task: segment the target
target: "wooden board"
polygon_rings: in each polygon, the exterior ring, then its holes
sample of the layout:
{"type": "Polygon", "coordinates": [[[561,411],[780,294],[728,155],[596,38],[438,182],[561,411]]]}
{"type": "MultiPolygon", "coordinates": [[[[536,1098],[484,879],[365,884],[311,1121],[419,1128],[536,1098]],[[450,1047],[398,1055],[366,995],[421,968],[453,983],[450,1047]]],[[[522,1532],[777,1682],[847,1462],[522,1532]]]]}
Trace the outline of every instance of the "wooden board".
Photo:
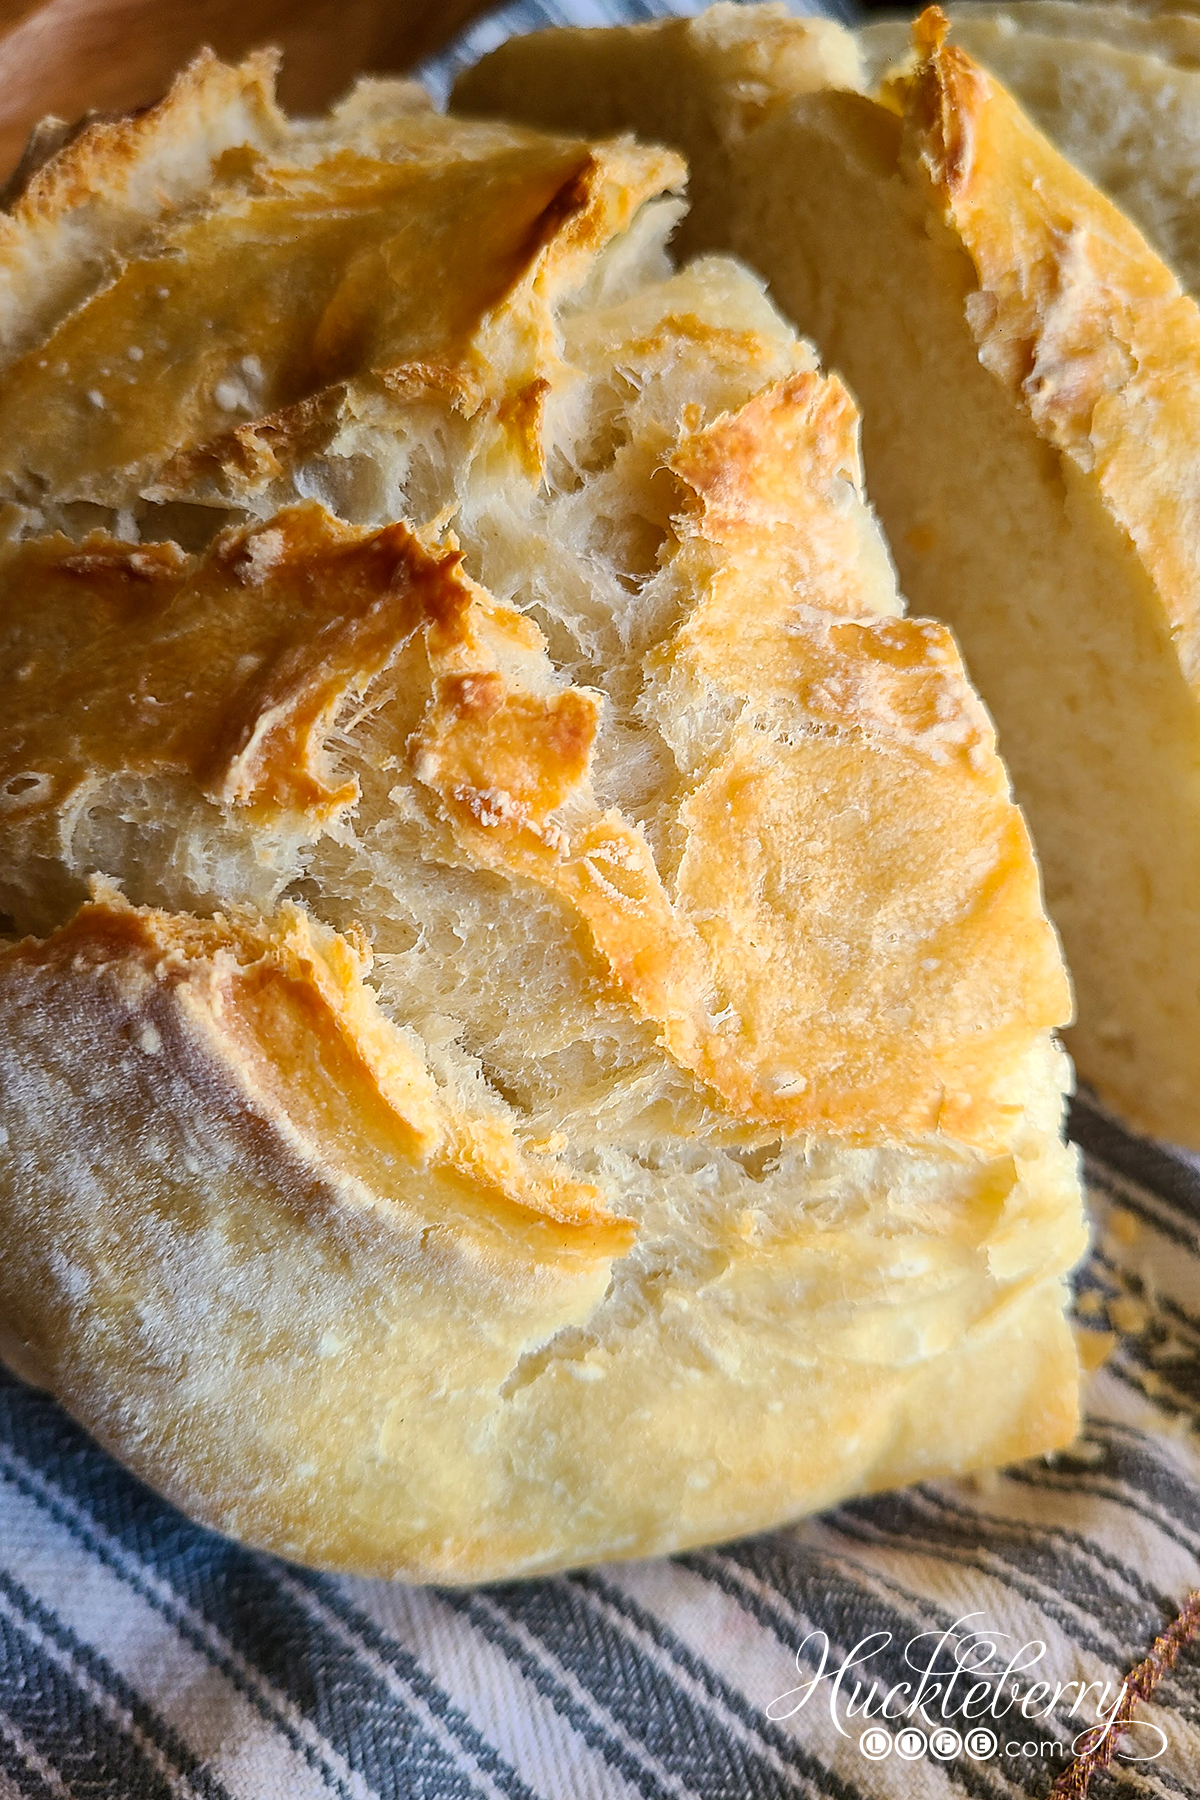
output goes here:
{"type": "Polygon", "coordinates": [[[280,96],[289,111],[319,110],[362,70],[404,70],[436,49],[476,13],[485,9],[486,0],[166,0],[4,0],[0,0],[0,179],[15,165],[33,124],[49,113],[73,121],[89,109],[122,111],[151,102],[164,90],[174,72],[204,43],[228,58],[269,42],[285,50],[280,96]]]}

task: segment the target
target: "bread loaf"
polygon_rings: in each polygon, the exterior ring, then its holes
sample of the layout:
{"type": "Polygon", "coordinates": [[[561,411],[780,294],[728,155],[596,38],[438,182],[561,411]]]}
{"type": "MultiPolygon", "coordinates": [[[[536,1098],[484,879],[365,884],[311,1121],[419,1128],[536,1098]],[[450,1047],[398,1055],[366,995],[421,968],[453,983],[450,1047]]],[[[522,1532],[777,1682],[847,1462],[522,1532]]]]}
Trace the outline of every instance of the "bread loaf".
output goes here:
{"type": "Polygon", "coordinates": [[[14,928],[0,959],[0,1304],[13,1349],[103,1442],[197,1519],[288,1556],[357,1572],[467,1582],[662,1551],[772,1524],[855,1492],[1049,1449],[1075,1430],[1078,1377],[1062,1290],[1083,1238],[1076,1161],[1060,1137],[1069,993],[1023,822],[949,632],[905,613],[861,482],[854,405],[739,266],[715,256],[674,272],[664,252],[685,171],[673,153],[442,119],[390,84],[366,84],[326,121],[294,126],[275,111],[267,67],[205,61],[150,115],[92,129],[33,177],[0,242],[7,365],[0,381],[0,472],[11,537],[0,563],[0,900],[14,928]]]}
{"type": "Polygon", "coordinates": [[[560,127],[634,130],[685,151],[701,184],[719,170],[720,192],[701,191],[689,250],[734,249],[768,278],[774,298],[845,377],[863,408],[866,476],[912,603],[952,624],[997,726],[1044,865],[1049,908],[1062,933],[1078,996],[1079,1020],[1068,1040],[1081,1075],[1140,1128],[1200,1148],[1200,479],[1200,313],[1133,224],[1040,135],[1001,85],[945,39],[939,14],[925,16],[914,65],[873,99],[832,74],[823,89],[791,79],[799,54],[772,48],[787,31],[806,38],[809,26],[768,9],[716,7],[703,19],[610,34],[552,33],[511,41],[463,78],[456,105],[560,127]],[[665,70],[652,95],[638,73],[650,38],[673,52],[692,101],[677,115],[665,70]],[[735,111],[734,47],[745,62],[757,57],[752,107],[735,111]]]}

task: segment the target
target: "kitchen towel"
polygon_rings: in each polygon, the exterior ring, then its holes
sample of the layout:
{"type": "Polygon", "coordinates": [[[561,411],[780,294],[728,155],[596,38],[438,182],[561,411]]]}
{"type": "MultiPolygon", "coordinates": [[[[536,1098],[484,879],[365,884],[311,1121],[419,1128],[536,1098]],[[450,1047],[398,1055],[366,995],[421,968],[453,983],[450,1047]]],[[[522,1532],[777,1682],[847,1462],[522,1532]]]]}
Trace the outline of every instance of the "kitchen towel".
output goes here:
{"type": "MultiPolygon", "coordinates": [[[[1111,1715],[1122,1681],[1200,1578],[1200,1172],[1192,1161],[1127,1136],[1095,1106],[1077,1102],[1071,1122],[1085,1153],[1097,1231],[1076,1303],[1103,1365],[1090,1381],[1087,1426],[1071,1451],[973,1482],[941,1482],[849,1504],[797,1527],[690,1555],[472,1591],[422,1589],[318,1575],[243,1549],[193,1526],[99,1450],[48,1396],[7,1377],[0,1380],[0,1797],[236,1800],[372,1800],[867,1800],[1042,1795],[1071,1760],[1071,1743],[1111,1715]]],[[[1200,1655],[1186,1650],[1126,1740],[1114,1774],[1096,1779],[1092,1794],[1200,1795],[1200,1655]]]]}

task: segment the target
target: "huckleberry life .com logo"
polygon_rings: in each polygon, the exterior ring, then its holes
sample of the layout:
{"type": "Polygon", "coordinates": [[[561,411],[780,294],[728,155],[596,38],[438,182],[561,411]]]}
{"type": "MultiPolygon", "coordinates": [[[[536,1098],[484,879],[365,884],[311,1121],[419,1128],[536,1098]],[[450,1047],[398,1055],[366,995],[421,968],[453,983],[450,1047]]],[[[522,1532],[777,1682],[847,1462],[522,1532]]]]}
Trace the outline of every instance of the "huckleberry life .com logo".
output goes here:
{"type": "MultiPolygon", "coordinates": [[[[811,1631],[796,1650],[796,1667],[803,1681],[771,1701],[766,1713],[774,1722],[790,1719],[812,1703],[826,1706],[839,1735],[857,1740],[859,1752],[869,1761],[935,1759],[983,1762],[995,1756],[1060,1757],[1099,1747],[1114,1729],[1126,1692],[1125,1682],[1044,1679],[1037,1674],[1049,1651],[1045,1641],[1033,1639],[1017,1644],[1014,1636],[977,1623],[984,1614],[971,1612],[943,1631],[917,1633],[902,1649],[890,1630],[867,1634],[838,1659],[824,1630],[811,1631]]],[[[1168,1742],[1160,1727],[1139,1719],[1124,1729],[1116,1755],[1128,1762],[1151,1762],[1163,1754],[1168,1742]]]]}

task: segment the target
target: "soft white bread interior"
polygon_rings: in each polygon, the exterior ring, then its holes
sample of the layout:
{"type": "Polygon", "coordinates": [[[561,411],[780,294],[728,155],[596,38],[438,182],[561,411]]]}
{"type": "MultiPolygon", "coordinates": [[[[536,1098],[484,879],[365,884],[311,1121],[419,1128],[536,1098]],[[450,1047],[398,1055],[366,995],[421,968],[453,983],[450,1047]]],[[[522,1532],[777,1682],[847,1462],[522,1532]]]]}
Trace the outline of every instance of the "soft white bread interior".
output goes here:
{"type": "MultiPolygon", "coordinates": [[[[1078,995],[1079,1021],[1068,1041],[1081,1074],[1141,1128],[1200,1147],[1200,555],[1200,312],[1131,223],[1037,131],[1000,84],[950,43],[931,14],[911,66],[874,99],[847,86],[797,87],[789,72],[797,56],[770,55],[758,71],[757,122],[730,129],[725,56],[677,53],[678,74],[697,94],[681,132],[665,72],[653,96],[636,73],[652,29],[664,47],[693,31],[689,23],[607,34],[552,33],[511,41],[463,78],[455,104],[550,124],[627,126],[686,151],[697,175],[723,167],[721,194],[702,195],[699,212],[711,225],[695,248],[732,247],[767,276],[775,298],[846,378],[864,409],[864,453],[871,490],[913,604],[952,623],[994,718],[1040,852],[1051,913],[1062,932],[1078,995]],[[588,71],[595,57],[607,74],[598,99],[588,71]]],[[[702,30],[771,46],[786,29],[775,9],[715,7],[702,30]]]]}
{"type": "MultiPolygon", "coordinates": [[[[1021,1457],[1070,1439],[1077,1419],[1077,1367],[1062,1302],[1084,1231],[1075,1158],[1060,1138],[1069,989],[991,728],[944,626],[906,616],[861,483],[855,408],[741,267],[715,256],[673,273],[664,251],[684,170],[671,153],[438,119],[372,86],[323,126],[287,125],[225,153],[217,183],[164,206],[143,237],[123,215],[102,278],[64,314],[49,296],[0,390],[14,535],[0,563],[0,902],[29,937],[0,953],[0,1316],[69,1407],[127,1462],[198,1518],[289,1556],[359,1571],[463,1582],[665,1550],[767,1525],[865,1489],[1021,1457]],[[270,304],[223,312],[223,296],[248,259],[270,304]],[[67,417],[94,427],[68,455],[67,417]]],[[[73,190],[53,163],[30,194],[73,190]]]]}

